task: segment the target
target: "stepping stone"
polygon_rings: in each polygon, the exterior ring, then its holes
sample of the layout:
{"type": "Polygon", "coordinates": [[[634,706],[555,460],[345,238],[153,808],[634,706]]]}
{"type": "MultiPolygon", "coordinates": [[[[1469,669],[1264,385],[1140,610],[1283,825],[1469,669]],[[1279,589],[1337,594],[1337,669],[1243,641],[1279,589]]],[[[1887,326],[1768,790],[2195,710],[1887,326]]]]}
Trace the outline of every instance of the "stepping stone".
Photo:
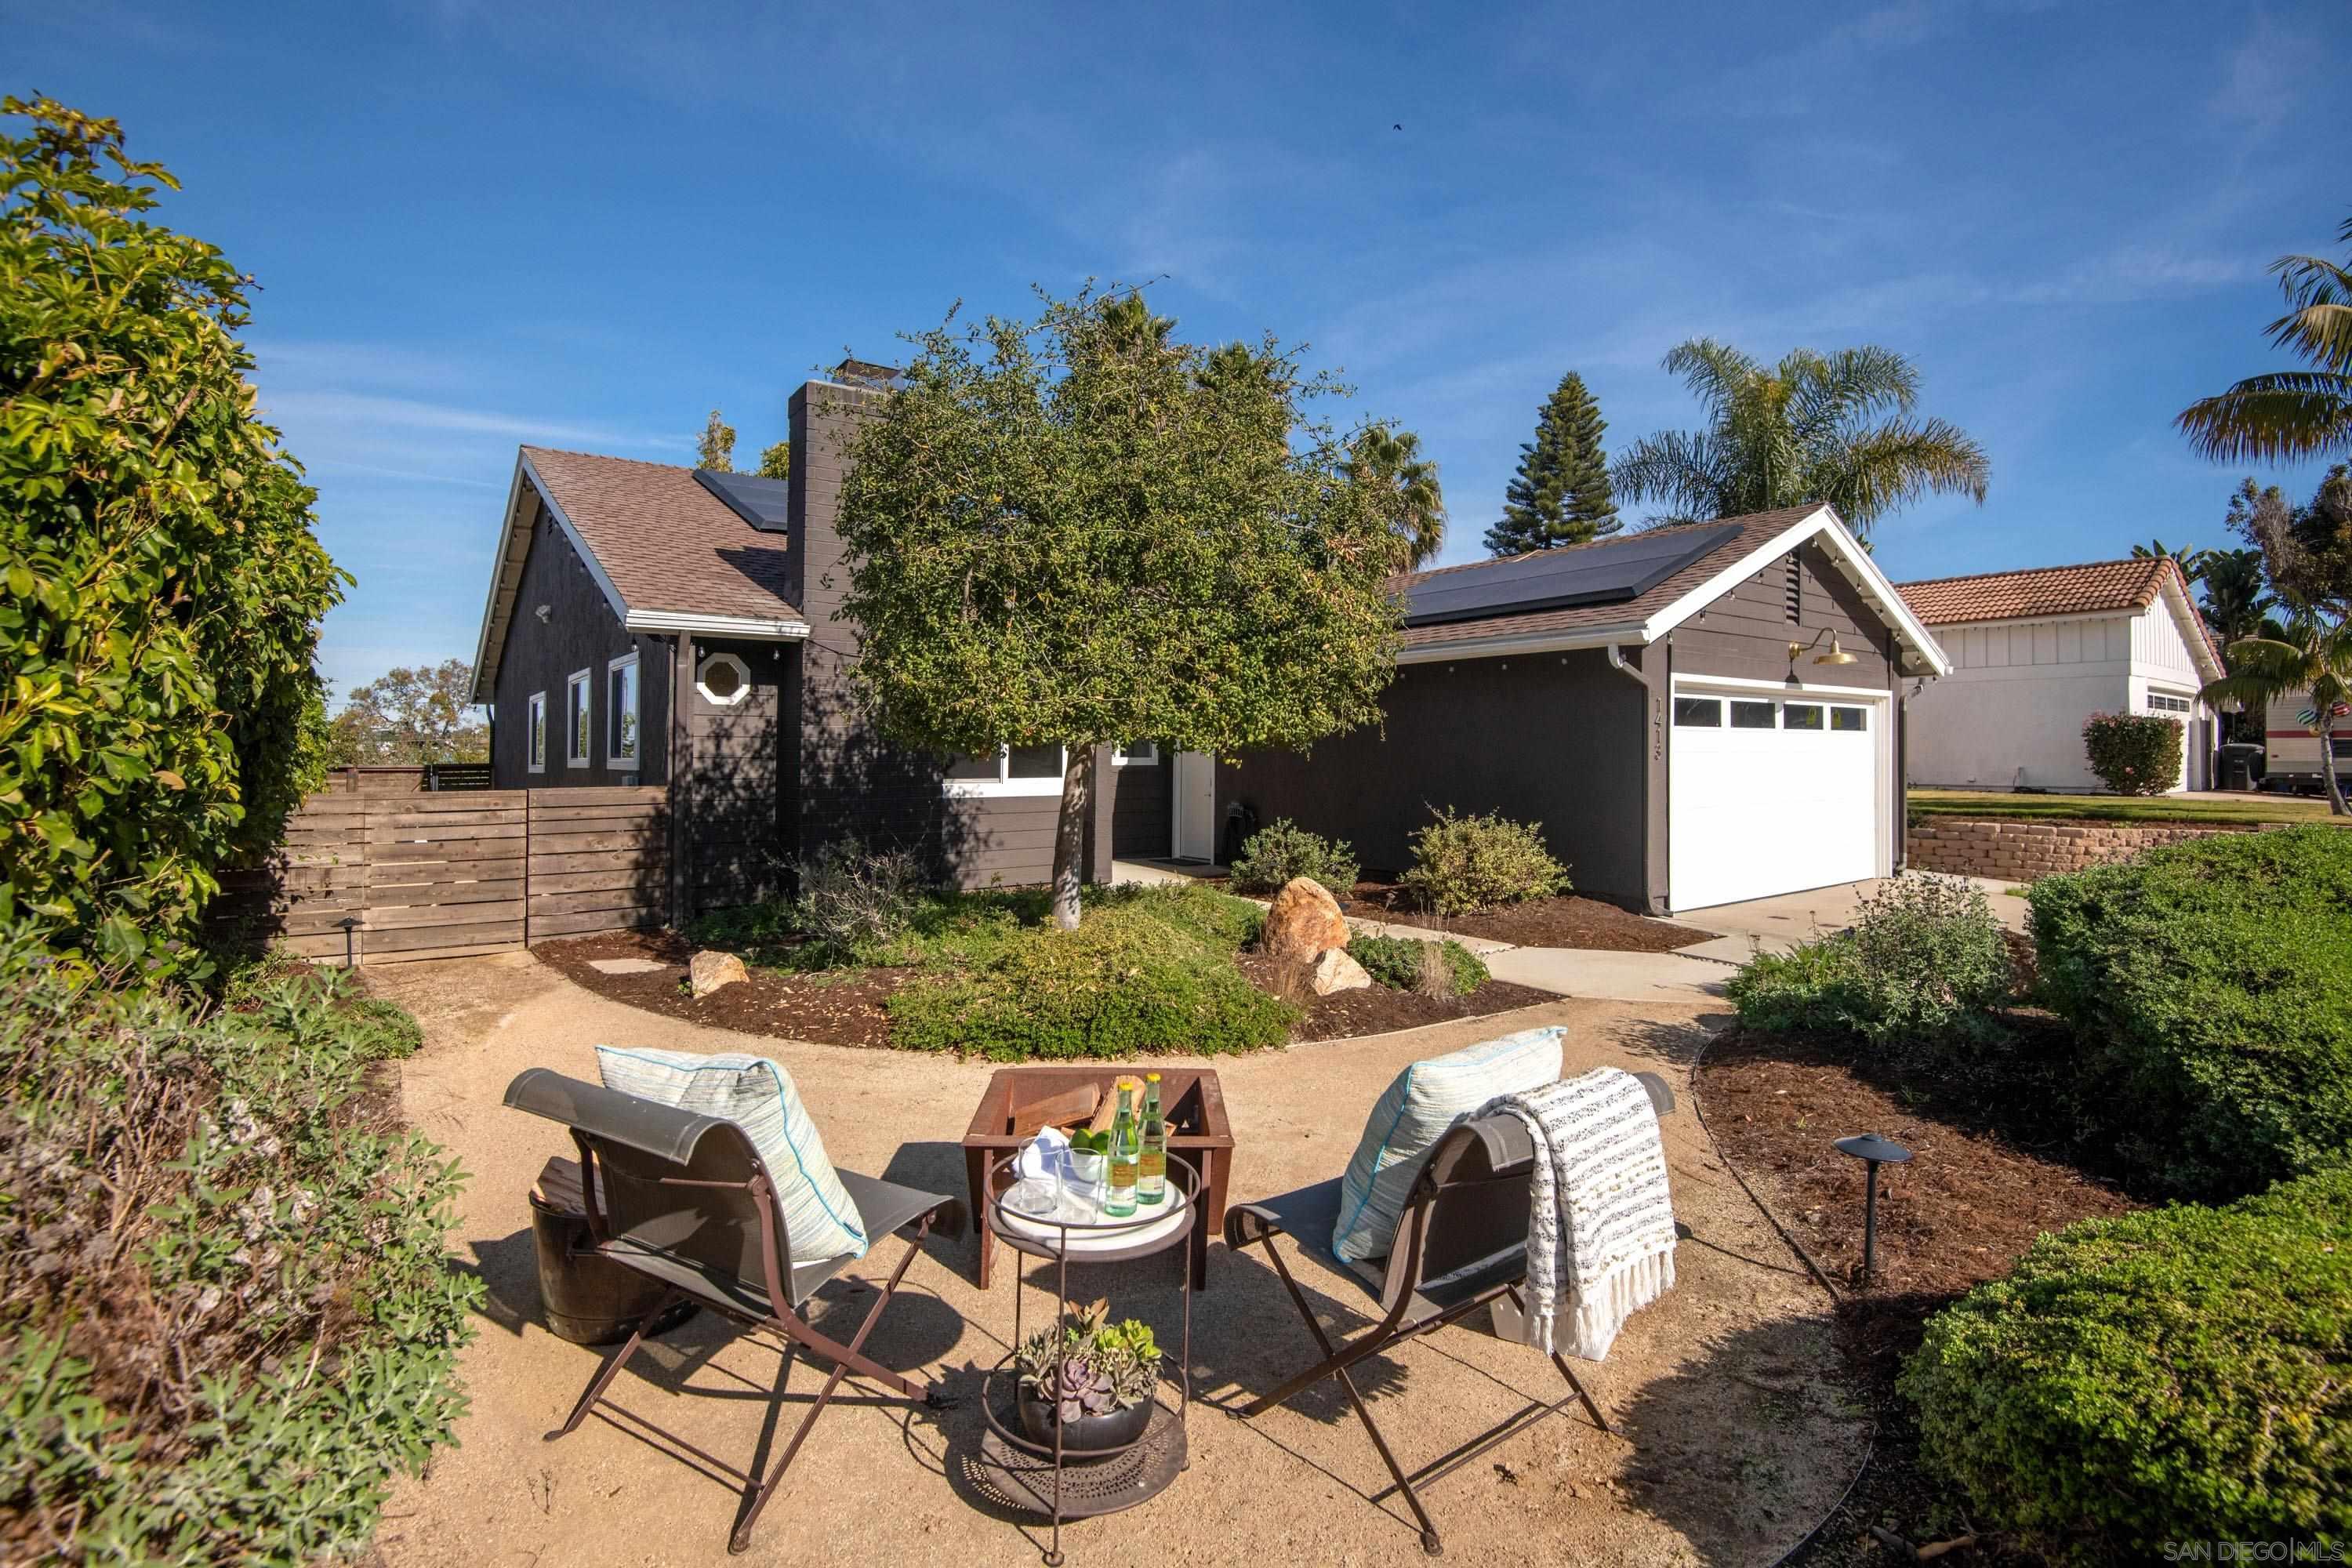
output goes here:
{"type": "Polygon", "coordinates": [[[589,967],[609,975],[636,974],[662,971],[675,966],[641,957],[619,957],[588,960],[589,967]]]}

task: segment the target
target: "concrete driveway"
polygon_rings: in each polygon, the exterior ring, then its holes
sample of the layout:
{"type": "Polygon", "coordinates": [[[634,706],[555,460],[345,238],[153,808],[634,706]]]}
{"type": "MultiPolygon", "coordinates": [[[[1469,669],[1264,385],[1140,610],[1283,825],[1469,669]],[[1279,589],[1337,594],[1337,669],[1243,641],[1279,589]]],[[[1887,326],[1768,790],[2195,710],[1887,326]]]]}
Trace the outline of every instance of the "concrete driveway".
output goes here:
{"type": "MultiPolygon", "coordinates": [[[[1886,886],[1889,879],[1876,879],[1673,914],[1675,922],[1717,932],[1719,940],[1681,950],[1685,954],[1745,962],[1753,942],[1780,952],[1851,925],[1857,917],[1863,899],[1886,886]]],[[[2020,932],[2025,931],[2027,906],[2022,897],[2014,896],[2023,884],[1988,879],[1943,877],[1945,880],[1966,881],[1985,891],[1995,914],[2006,927],[2020,932]]]]}

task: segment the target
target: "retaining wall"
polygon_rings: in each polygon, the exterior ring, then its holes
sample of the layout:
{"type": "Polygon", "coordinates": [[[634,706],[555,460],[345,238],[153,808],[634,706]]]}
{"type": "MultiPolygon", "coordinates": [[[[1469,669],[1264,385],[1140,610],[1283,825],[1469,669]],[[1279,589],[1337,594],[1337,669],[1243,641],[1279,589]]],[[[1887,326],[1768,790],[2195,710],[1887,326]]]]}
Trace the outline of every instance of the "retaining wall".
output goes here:
{"type": "Polygon", "coordinates": [[[1910,868],[2022,881],[2122,859],[2156,846],[2222,834],[2278,830],[2292,824],[2189,824],[2118,825],[2080,822],[2024,821],[1937,816],[1925,818],[1910,826],[1906,835],[1906,860],[1910,868]]]}

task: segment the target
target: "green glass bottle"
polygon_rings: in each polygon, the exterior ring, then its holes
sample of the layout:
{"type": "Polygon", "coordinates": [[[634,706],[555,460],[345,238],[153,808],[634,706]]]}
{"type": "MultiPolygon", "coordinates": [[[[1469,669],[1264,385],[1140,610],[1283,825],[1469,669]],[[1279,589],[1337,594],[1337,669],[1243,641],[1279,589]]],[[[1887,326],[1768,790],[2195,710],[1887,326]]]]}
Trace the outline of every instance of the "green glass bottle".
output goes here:
{"type": "Polygon", "coordinates": [[[1112,1130],[1111,1147],[1108,1159],[1108,1184],[1102,1213],[1110,1217],[1126,1217],[1137,1212],[1137,1188],[1139,1144],[1129,1089],[1122,1087],[1118,1091],[1118,1110],[1112,1130]]]}
{"type": "Polygon", "coordinates": [[[1140,1205],[1154,1205],[1164,1202],[1167,1191],[1167,1133],[1161,1101],[1161,1078],[1158,1072],[1146,1073],[1136,1198],[1140,1205]]]}

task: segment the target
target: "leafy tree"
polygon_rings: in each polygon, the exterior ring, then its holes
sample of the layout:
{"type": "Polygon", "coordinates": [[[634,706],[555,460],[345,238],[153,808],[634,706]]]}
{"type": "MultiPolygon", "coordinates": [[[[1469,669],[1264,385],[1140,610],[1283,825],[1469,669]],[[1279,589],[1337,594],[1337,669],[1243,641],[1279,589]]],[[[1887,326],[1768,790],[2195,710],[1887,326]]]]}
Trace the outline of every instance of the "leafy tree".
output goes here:
{"type": "Polygon", "coordinates": [[[1601,441],[1606,425],[1579,374],[1569,372],[1539,411],[1534,441],[1523,445],[1516,476],[1507,489],[1503,519],[1488,530],[1484,541],[1492,554],[1501,556],[1580,543],[1618,531],[1621,525],[1601,441]]]}
{"type": "Polygon", "coordinates": [[[401,667],[352,691],[331,725],[331,765],[419,765],[437,763],[486,761],[488,753],[488,732],[478,708],[469,700],[473,669],[466,660],[451,658],[437,666],[401,667]]]}
{"type": "MultiPolygon", "coordinates": [[[[2262,554],[2258,548],[2211,551],[2202,579],[2201,615],[2229,663],[2228,649],[2238,641],[2255,637],[2277,637],[2279,624],[2267,614],[2276,602],[2266,590],[2262,554]]],[[[2224,711],[2221,715],[2225,739],[2260,741],[2263,721],[2261,711],[2224,711]]],[[[2246,491],[2252,492],[2252,481],[2246,481],[2246,491]]]]}
{"type": "MultiPolygon", "coordinates": [[[[2198,452],[2214,460],[2271,461],[2296,458],[2352,456],[2352,268],[2315,256],[2289,254],[2271,265],[2289,310],[2265,329],[2273,345],[2292,351],[2305,362],[2309,369],[2260,374],[2239,381],[2228,390],[2193,404],[2175,421],[2198,452]]],[[[2352,218],[2337,231],[2338,240],[2352,246],[2352,218]]]]}
{"type": "Polygon", "coordinates": [[[2204,576],[2216,552],[2210,550],[2190,547],[2176,550],[2166,546],[2160,539],[2154,539],[2147,544],[2134,543],[2130,556],[2136,560],[2152,560],[2169,559],[2175,562],[2186,581],[2194,584],[2204,576]]]}
{"type": "Polygon", "coordinates": [[[27,121],[24,134],[0,137],[0,917],[33,915],[60,944],[88,946],[110,960],[165,962],[216,886],[216,870],[270,846],[323,763],[323,691],[312,667],[320,618],[347,584],[312,534],[312,491],[254,410],[251,356],[235,334],[247,323],[246,281],[214,247],[149,222],[157,186],[177,187],[163,166],[127,159],[119,125],[48,101],[10,100],[0,110],[27,121]]]}
{"type": "Polygon", "coordinates": [[[789,439],[777,442],[762,449],[757,472],[761,477],[776,479],[789,479],[792,457],[789,439]]]}
{"type": "Polygon", "coordinates": [[[2352,621],[2303,606],[2294,607],[2280,637],[2246,638],[2230,646],[2230,674],[2206,687],[2201,694],[2211,702],[2235,701],[2261,712],[2273,698],[2301,694],[2307,699],[2309,721],[2319,742],[2320,766],[2332,816],[2352,815],[2336,766],[2329,732],[2336,720],[2352,713],[2352,621]]]}
{"type": "Polygon", "coordinates": [[[2338,464],[2324,477],[2309,504],[2299,507],[2290,504],[2275,485],[2257,491],[2252,479],[2243,480],[2228,514],[2228,525],[2260,550],[2270,585],[2283,602],[2325,609],[2340,617],[2352,616],[2352,468],[2338,464]]]}
{"type": "Polygon", "coordinates": [[[1222,755],[1257,747],[1297,747],[1379,716],[1378,697],[1392,672],[1397,613],[1385,587],[1406,553],[1378,488],[1346,481],[1347,439],[1307,412],[1312,398],[1339,390],[1324,376],[1306,377],[1273,339],[1240,355],[1180,342],[1129,303],[1083,291],[1067,301],[1046,298],[1039,317],[917,334],[912,363],[848,446],[838,525],[850,554],[849,588],[838,615],[863,634],[855,679],[884,731],[899,743],[957,753],[1060,745],[1067,755],[1054,861],[1054,921],[1066,930],[1078,923],[1081,854],[1097,747],[1141,737],[1222,755]]]}
{"type": "Polygon", "coordinates": [[[1942,418],[1910,418],[1918,396],[1917,371],[1905,356],[1871,345],[1823,353],[1801,348],[1769,369],[1738,351],[1707,339],[1694,339],[1668,353],[1663,367],[1681,376],[1706,410],[1706,429],[1652,435],[1623,454],[1612,473],[1620,500],[1663,501],[1669,522],[1709,519],[1800,505],[1827,503],[1864,539],[1874,523],[1926,493],[1964,493],[1982,503],[1989,485],[1989,459],[1975,439],[1942,418]]]}
{"type": "Polygon", "coordinates": [[[697,468],[721,472],[732,472],[732,455],[737,437],[734,428],[724,422],[719,410],[715,408],[709,414],[704,430],[697,440],[697,468]]]}
{"type": "Polygon", "coordinates": [[[1385,425],[1370,425],[1356,436],[1339,468],[1349,482],[1368,486],[1378,498],[1391,525],[1406,545],[1408,565],[1417,568],[1437,554],[1443,542],[1446,521],[1436,462],[1420,457],[1419,437],[1411,431],[1393,431],[1385,425]]]}

